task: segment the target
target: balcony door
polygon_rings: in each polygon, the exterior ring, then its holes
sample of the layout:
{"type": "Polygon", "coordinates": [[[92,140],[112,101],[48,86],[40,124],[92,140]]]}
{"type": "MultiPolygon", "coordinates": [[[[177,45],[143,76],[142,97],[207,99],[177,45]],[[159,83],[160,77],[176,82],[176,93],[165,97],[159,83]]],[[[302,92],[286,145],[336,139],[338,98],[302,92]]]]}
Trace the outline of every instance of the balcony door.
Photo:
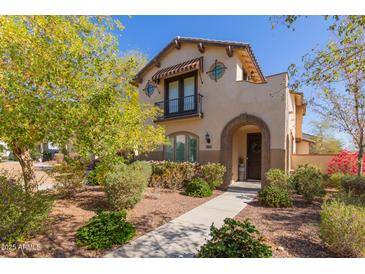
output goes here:
{"type": "Polygon", "coordinates": [[[174,115],[180,113],[192,112],[196,110],[197,81],[196,72],[186,74],[172,78],[166,79],[165,85],[166,89],[165,91],[166,105],[166,114],[174,115]]]}

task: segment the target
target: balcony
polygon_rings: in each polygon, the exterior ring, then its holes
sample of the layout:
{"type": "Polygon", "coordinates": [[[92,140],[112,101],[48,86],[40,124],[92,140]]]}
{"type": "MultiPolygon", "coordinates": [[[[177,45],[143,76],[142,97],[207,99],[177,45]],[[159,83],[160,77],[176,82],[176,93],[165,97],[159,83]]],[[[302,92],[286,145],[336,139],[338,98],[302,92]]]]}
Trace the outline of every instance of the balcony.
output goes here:
{"type": "Polygon", "coordinates": [[[162,109],[162,115],[157,118],[157,121],[162,121],[178,119],[192,118],[195,117],[202,118],[203,116],[202,105],[202,101],[203,95],[199,94],[187,96],[185,97],[181,97],[174,99],[167,100],[155,103],[155,105],[162,109]]]}

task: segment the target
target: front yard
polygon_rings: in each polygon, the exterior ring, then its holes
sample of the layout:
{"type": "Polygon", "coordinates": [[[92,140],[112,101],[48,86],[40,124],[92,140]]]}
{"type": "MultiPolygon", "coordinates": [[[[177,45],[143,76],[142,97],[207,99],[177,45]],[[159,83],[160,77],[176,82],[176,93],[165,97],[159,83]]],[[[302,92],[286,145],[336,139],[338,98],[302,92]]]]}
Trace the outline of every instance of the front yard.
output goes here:
{"type": "MultiPolygon", "coordinates": [[[[85,224],[91,217],[95,215],[98,209],[108,209],[108,204],[105,198],[105,195],[100,186],[86,186],[75,197],[66,199],[57,199],[54,204],[49,220],[44,232],[25,243],[33,246],[35,250],[30,251],[26,249],[9,252],[1,251],[0,256],[9,257],[100,257],[114,249],[108,249],[100,251],[90,250],[82,247],[78,247],[75,242],[75,236],[77,229],[85,224]]],[[[152,188],[147,188],[145,192],[143,200],[136,205],[137,206],[128,212],[128,219],[136,228],[136,238],[175,218],[222,193],[216,189],[211,197],[205,198],[194,198],[175,192],[166,190],[156,191],[152,188]]]]}
{"type": "Polygon", "coordinates": [[[247,207],[238,214],[235,219],[242,221],[248,217],[266,239],[268,244],[272,247],[273,257],[287,258],[290,257],[299,257],[303,258],[308,257],[336,257],[327,250],[326,250],[319,236],[319,230],[321,203],[320,199],[316,200],[313,204],[308,204],[298,195],[293,195],[294,204],[292,208],[274,208],[264,207],[255,200],[248,204],[247,207]]]}

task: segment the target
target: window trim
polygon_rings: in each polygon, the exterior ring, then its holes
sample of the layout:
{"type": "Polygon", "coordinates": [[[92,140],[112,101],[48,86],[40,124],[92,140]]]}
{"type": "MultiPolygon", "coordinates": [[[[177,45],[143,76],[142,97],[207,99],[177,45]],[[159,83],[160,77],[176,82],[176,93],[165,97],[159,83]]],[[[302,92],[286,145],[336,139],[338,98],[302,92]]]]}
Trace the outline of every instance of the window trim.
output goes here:
{"type": "MultiPolygon", "coordinates": [[[[188,161],[189,145],[189,135],[197,139],[197,153],[196,157],[197,157],[196,161],[191,163],[198,163],[199,161],[199,136],[193,133],[185,131],[180,131],[182,132],[176,132],[168,135],[167,137],[172,137],[173,139],[172,149],[173,155],[173,160],[170,161],[176,162],[176,148],[175,150],[176,144],[176,136],[179,135],[183,135],[185,136],[186,144],[184,154],[184,158],[187,159],[183,162],[190,162],[188,161]]],[[[166,156],[166,149],[167,145],[163,145],[163,160],[167,161],[166,156]]]]}

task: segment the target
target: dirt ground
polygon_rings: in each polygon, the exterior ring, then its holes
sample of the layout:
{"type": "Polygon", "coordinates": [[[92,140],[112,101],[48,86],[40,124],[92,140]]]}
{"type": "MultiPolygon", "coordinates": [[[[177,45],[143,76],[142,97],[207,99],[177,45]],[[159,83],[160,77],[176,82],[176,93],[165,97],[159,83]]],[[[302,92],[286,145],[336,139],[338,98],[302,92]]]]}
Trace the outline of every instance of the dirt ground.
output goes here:
{"type": "Polygon", "coordinates": [[[265,238],[267,242],[272,248],[274,257],[286,258],[291,257],[313,258],[320,257],[335,257],[335,255],[327,251],[321,242],[319,235],[320,209],[321,201],[316,201],[312,204],[308,204],[299,196],[294,196],[294,208],[267,208],[260,206],[256,200],[253,201],[236,216],[236,219],[241,220],[249,218],[265,238]]]}
{"type": "MultiPolygon", "coordinates": [[[[99,257],[119,247],[115,246],[113,249],[98,251],[88,250],[84,248],[77,247],[75,243],[75,234],[78,228],[85,224],[91,217],[95,215],[98,209],[109,209],[104,194],[101,187],[86,186],[81,192],[77,194],[74,198],[61,200],[56,200],[50,216],[49,222],[44,232],[40,233],[31,240],[25,243],[24,248],[19,247],[15,250],[0,250],[0,256],[9,257],[99,257]]],[[[171,220],[201,204],[221,194],[221,191],[215,191],[212,197],[204,198],[195,198],[183,195],[177,192],[161,191],[157,192],[151,188],[147,188],[143,200],[137,204],[135,208],[128,213],[128,220],[135,225],[137,231],[136,237],[144,234],[171,220]]]]}
{"type": "MultiPolygon", "coordinates": [[[[40,188],[38,189],[45,189],[50,188],[54,185],[55,181],[55,179],[47,174],[46,172],[51,166],[55,164],[55,162],[51,161],[43,163],[34,163],[34,166],[37,184],[38,184],[40,188]]],[[[21,167],[18,161],[7,161],[5,162],[0,162],[0,175],[2,172],[6,172],[9,176],[13,177],[17,177],[21,176],[21,167]]]]}

